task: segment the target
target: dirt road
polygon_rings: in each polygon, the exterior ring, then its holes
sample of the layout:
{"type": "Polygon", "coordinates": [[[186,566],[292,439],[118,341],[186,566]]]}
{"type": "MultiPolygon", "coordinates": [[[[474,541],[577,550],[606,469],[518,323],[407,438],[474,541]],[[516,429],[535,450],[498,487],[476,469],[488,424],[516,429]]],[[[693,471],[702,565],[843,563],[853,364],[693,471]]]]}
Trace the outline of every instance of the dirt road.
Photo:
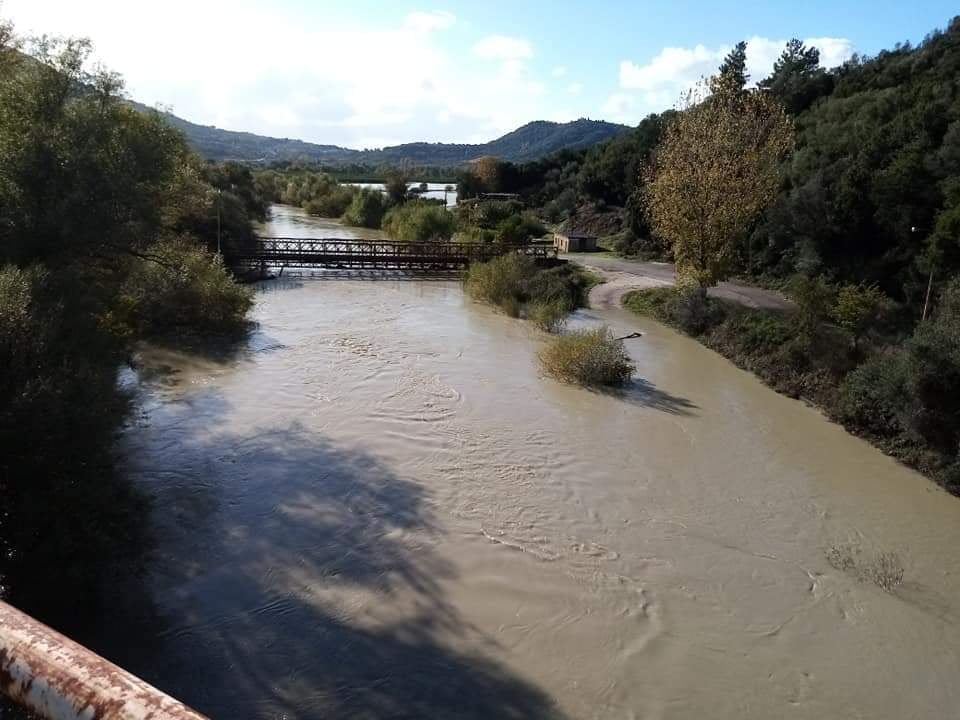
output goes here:
{"type": "MultiPolygon", "coordinates": [[[[673,265],[668,263],[633,261],[602,255],[576,254],[565,254],[563,258],[579,264],[598,273],[606,279],[605,283],[594,288],[590,298],[592,306],[598,308],[618,306],[623,295],[632,290],[673,285],[675,281],[675,270],[673,265]]],[[[777,292],[734,282],[723,282],[708,291],[710,296],[732,301],[751,308],[782,310],[791,308],[793,303],[777,292]]]]}

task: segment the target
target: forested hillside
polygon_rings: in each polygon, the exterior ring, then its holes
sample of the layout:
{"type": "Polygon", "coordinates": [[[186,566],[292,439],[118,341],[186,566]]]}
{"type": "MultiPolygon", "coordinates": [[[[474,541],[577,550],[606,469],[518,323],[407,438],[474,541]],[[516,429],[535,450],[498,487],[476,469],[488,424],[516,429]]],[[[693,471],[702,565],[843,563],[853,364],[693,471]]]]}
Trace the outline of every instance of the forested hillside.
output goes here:
{"type": "MultiPolygon", "coordinates": [[[[193,123],[166,112],[161,115],[173,126],[184,133],[193,150],[207,159],[217,161],[230,160],[266,164],[280,162],[296,162],[325,165],[331,167],[354,165],[369,167],[406,164],[455,167],[482,156],[492,155],[507,161],[529,161],[568,148],[573,149],[586,148],[626,131],[626,126],[595,120],[581,119],[567,123],[540,121],[532,122],[488,143],[468,144],[417,142],[375,149],[357,150],[331,145],[316,144],[294,139],[266,137],[246,132],[237,132],[193,123]]],[[[147,110],[146,106],[133,103],[138,109],[147,110]]]]}

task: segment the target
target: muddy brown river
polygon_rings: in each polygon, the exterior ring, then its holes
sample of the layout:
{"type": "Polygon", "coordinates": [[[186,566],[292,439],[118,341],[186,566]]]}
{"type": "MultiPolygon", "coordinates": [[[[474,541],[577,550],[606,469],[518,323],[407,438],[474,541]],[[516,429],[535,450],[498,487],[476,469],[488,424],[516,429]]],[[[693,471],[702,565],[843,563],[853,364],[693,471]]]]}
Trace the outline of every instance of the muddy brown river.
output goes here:
{"type": "MultiPolygon", "coordinates": [[[[238,351],[215,356],[145,348],[140,383],[141,412],[121,442],[131,473],[155,498],[157,557],[131,606],[99,631],[99,644],[124,666],[215,718],[891,718],[960,717],[960,502],[800,403],[775,394],[716,354],[666,328],[617,309],[582,310],[572,325],[610,324],[619,335],[642,329],[645,337],[627,342],[639,370],[624,394],[597,394],[540,376],[536,355],[546,335],[469,300],[456,282],[288,275],[259,285],[254,317],[259,327],[238,351]],[[870,567],[894,553],[904,581],[887,591],[872,580],[870,567]],[[852,566],[827,560],[840,547],[852,566]]],[[[342,235],[352,231],[278,207],[269,229],[272,235],[342,235]]]]}

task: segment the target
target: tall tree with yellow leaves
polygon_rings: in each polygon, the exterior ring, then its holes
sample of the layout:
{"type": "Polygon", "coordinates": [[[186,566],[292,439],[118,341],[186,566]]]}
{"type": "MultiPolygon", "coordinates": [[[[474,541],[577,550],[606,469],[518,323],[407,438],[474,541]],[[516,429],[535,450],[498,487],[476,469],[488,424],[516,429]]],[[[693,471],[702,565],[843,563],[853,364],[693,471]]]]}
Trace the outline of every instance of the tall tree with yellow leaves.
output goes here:
{"type": "Polygon", "coordinates": [[[700,288],[702,293],[729,274],[737,243],[760,213],[775,199],[779,182],[778,162],[793,148],[793,126],[782,106],[767,93],[755,90],[746,91],[722,75],[698,85],[681,100],[680,111],[667,129],[649,173],[645,198],[645,208],[654,233],[673,246],[679,283],[700,288]]]}

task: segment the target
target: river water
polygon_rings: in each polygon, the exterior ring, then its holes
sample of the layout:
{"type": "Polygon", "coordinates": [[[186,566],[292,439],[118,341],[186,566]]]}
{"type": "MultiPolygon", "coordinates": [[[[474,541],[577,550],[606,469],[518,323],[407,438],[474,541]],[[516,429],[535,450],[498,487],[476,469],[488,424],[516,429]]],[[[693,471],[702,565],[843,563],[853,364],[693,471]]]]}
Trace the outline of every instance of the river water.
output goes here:
{"type": "MultiPolygon", "coordinates": [[[[468,301],[456,282],[286,277],[259,285],[254,316],[260,326],[239,351],[212,356],[152,348],[141,353],[140,413],[121,441],[130,471],[155,499],[156,558],[140,591],[124,593],[115,616],[88,641],[146,679],[215,718],[539,718],[948,718],[960,715],[960,502],[795,401],[777,395],[727,361],[667,328],[616,309],[582,310],[573,325],[610,324],[617,333],[645,332],[628,345],[639,369],[632,388],[617,396],[566,386],[540,375],[536,355],[546,337],[525,324],[468,301]],[[889,593],[854,569],[836,569],[826,557],[834,546],[847,546],[864,567],[879,553],[896,553],[904,582],[889,593]]],[[[359,233],[279,207],[269,229],[274,236],[359,233]]]]}

